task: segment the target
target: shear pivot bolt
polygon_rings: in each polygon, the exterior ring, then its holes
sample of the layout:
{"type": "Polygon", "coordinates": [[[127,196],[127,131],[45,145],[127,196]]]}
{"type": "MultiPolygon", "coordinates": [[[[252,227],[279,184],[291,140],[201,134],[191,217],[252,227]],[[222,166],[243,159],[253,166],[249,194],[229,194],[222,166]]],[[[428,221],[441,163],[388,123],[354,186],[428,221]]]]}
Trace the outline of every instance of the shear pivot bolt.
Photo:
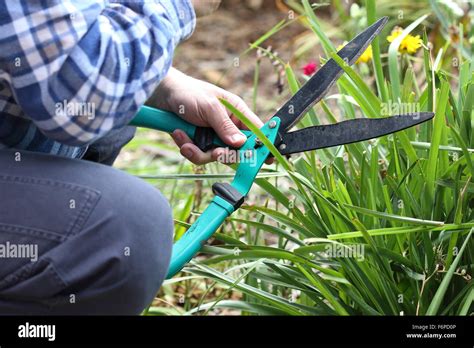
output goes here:
{"type": "Polygon", "coordinates": [[[287,146],[285,145],[287,144],[281,144],[279,147],[280,150],[285,150],[287,146]]]}
{"type": "Polygon", "coordinates": [[[255,145],[258,146],[258,147],[263,145],[262,141],[260,139],[256,138],[255,141],[255,145]]]}
{"type": "Polygon", "coordinates": [[[277,123],[277,122],[273,120],[269,122],[269,128],[273,129],[274,128],[276,127],[277,123]]]}

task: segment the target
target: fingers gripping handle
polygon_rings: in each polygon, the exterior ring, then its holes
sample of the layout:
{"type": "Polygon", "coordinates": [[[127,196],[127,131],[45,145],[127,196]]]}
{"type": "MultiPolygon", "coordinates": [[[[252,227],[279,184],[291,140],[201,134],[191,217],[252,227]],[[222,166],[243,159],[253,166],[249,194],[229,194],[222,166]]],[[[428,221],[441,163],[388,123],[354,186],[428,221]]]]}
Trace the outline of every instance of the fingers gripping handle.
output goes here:
{"type": "Polygon", "coordinates": [[[193,140],[196,145],[197,146],[204,152],[205,152],[215,147],[214,140],[215,139],[217,138],[216,134],[212,128],[206,127],[196,127],[195,135],[193,140]]]}
{"type": "MultiPolygon", "coordinates": [[[[168,133],[172,133],[176,130],[179,129],[185,132],[202,151],[207,151],[215,147],[226,147],[225,143],[218,137],[213,129],[208,127],[198,127],[186,121],[179,116],[171,112],[146,106],[143,106],[135,117],[131,122],[130,125],[163,131],[168,133]]],[[[252,134],[250,131],[243,130],[242,132],[248,137],[252,134]]]]}
{"type": "Polygon", "coordinates": [[[171,112],[146,106],[143,106],[135,117],[131,122],[130,125],[163,131],[168,133],[172,133],[176,130],[179,129],[185,132],[195,143],[202,151],[206,151],[214,147],[221,146],[225,146],[224,142],[218,138],[216,134],[212,128],[204,127],[198,127],[186,121],[179,116],[171,112]]]}

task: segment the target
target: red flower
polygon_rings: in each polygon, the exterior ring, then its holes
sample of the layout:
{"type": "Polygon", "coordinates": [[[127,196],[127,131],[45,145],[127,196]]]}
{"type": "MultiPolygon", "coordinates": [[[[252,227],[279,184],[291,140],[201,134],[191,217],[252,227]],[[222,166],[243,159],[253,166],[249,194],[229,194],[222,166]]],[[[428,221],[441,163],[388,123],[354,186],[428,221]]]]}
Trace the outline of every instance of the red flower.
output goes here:
{"type": "Polygon", "coordinates": [[[310,76],[316,72],[317,68],[317,64],[315,61],[311,61],[302,68],[304,75],[309,76],[310,76]]]}

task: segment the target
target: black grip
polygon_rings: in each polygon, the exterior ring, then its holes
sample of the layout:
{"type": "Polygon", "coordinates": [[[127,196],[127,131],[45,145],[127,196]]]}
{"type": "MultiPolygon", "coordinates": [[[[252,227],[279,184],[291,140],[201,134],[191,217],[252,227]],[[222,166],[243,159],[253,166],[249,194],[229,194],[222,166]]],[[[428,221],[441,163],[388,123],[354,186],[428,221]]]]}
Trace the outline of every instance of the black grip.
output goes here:
{"type": "Polygon", "coordinates": [[[244,202],[245,198],[240,192],[228,183],[216,183],[211,186],[214,194],[222,198],[228,202],[233,205],[234,209],[238,209],[244,202]]]}
{"type": "Polygon", "coordinates": [[[194,142],[201,150],[205,152],[213,148],[214,146],[213,142],[215,135],[215,133],[213,129],[208,127],[196,127],[194,138],[194,142]]]}

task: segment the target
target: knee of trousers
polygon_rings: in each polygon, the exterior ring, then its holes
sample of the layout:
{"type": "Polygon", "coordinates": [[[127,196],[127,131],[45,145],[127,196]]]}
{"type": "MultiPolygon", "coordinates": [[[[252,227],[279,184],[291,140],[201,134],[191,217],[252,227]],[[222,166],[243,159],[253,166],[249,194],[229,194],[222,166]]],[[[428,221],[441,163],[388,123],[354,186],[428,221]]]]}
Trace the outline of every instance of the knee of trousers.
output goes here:
{"type": "Polygon", "coordinates": [[[157,189],[142,181],[128,176],[121,175],[107,176],[108,184],[99,189],[101,196],[98,203],[81,232],[62,245],[55,265],[68,286],[61,294],[67,298],[74,298],[73,302],[69,301],[67,308],[60,308],[61,312],[80,314],[106,314],[133,315],[141,313],[156,295],[167,273],[172,250],[173,230],[172,211],[167,201],[157,189]]]}

